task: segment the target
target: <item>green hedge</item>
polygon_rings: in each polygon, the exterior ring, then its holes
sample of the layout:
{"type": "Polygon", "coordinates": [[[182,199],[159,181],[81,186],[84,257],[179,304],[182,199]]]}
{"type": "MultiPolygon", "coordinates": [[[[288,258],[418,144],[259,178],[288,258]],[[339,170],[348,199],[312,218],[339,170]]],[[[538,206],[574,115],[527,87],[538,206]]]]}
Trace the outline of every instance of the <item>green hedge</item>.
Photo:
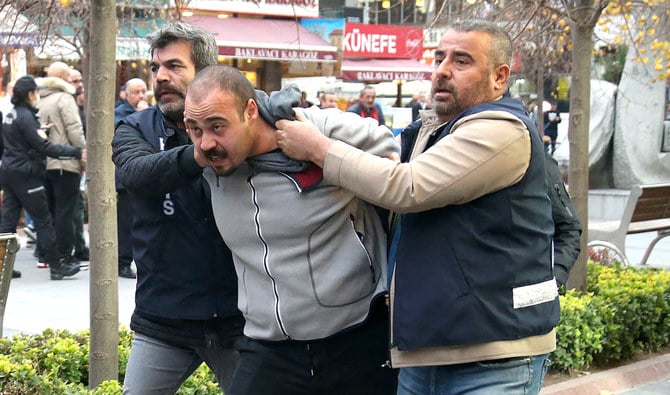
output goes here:
{"type": "MultiPolygon", "coordinates": [[[[552,370],[572,373],[595,365],[628,359],[640,351],[655,351],[670,344],[670,273],[659,269],[642,269],[602,266],[589,261],[588,270],[588,293],[583,295],[570,291],[560,296],[561,308],[561,318],[557,330],[557,349],[551,356],[552,370]]],[[[38,335],[16,335],[11,338],[0,338],[0,393],[4,395],[25,394],[60,394],[73,395],[84,394],[105,395],[120,394],[130,347],[132,335],[127,329],[121,327],[119,347],[119,381],[105,382],[93,391],[88,391],[88,331],[73,333],[66,331],[49,329],[38,335]]],[[[212,372],[202,364],[198,369],[181,387],[177,394],[221,394],[212,372]]]]}
{"type": "MultiPolygon", "coordinates": [[[[119,336],[119,380],[104,382],[92,391],[88,391],[88,366],[89,334],[88,330],[75,333],[63,330],[48,329],[38,335],[15,335],[11,338],[0,338],[0,394],[5,395],[50,395],[54,394],[73,395],[87,394],[100,395],[120,395],[122,389],[119,383],[123,381],[133,333],[122,327],[119,336]]],[[[213,373],[203,363],[176,393],[182,395],[221,395],[222,391],[218,388],[213,373]]]]}
{"type": "Polygon", "coordinates": [[[582,295],[570,290],[561,297],[561,317],[557,330],[557,349],[552,355],[552,369],[571,373],[587,368],[592,365],[601,365],[614,361],[624,361],[643,351],[656,351],[663,347],[670,345],[670,273],[661,269],[645,268],[624,268],[620,266],[607,267],[589,261],[587,278],[588,286],[588,294],[582,295]]]}

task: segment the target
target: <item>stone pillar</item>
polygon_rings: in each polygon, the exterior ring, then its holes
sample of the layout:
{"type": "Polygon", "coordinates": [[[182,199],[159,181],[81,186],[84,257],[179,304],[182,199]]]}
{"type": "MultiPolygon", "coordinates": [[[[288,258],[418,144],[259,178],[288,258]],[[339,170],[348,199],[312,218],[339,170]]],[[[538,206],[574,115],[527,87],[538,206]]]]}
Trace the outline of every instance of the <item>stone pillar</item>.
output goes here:
{"type": "MultiPolygon", "coordinates": [[[[617,96],[614,141],[613,169],[615,188],[628,189],[635,184],[657,183],[670,181],[670,153],[662,151],[662,145],[664,130],[666,82],[659,78],[659,72],[654,69],[653,60],[646,65],[635,60],[638,55],[636,49],[631,46],[619,86],[617,96]]],[[[653,53],[648,49],[648,53],[653,53]]]]}
{"type": "Polygon", "coordinates": [[[265,61],[262,70],[263,70],[262,85],[261,89],[269,93],[273,91],[277,91],[281,89],[281,81],[282,75],[281,66],[280,62],[276,61],[265,61]]]}

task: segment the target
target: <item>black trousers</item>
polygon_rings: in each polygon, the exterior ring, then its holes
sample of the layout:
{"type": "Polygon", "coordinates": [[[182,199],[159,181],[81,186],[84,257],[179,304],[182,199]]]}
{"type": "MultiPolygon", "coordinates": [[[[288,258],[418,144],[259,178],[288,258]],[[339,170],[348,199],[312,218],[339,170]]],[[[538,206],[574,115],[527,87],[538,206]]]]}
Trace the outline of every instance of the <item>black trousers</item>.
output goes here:
{"type": "Polygon", "coordinates": [[[274,342],[260,341],[245,337],[238,342],[237,347],[240,354],[239,362],[229,390],[225,395],[394,395],[396,391],[396,372],[385,365],[389,357],[389,325],[387,308],[381,300],[373,310],[368,320],[360,326],[327,338],[313,341],[284,341],[274,342]]]}
{"type": "Polygon", "coordinates": [[[75,237],[75,227],[74,222],[76,210],[78,205],[80,190],[80,174],[72,172],[57,170],[47,170],[45,185],[47,189],[47,195],[51,212],[53,217],[60,258],[70,257],[73,252],[75,237]]]}
{"type": "Polygon", "coordinates": [[[17,176],[13,177],[3,177],[3,191],[2,218],[0,222],[0,233],[15,233],[18,222],[23,208],[31,214],[37,235],[37,248],[50,266],[57,267],[59,255],[54,227],[47,200],[46,190],[42,179],[28,176],[17,176]]]}
{"type": "Polygon", "coordinates": [[[78,203],[75,211],[74,220],[75,233],[74,246],[74,255],[84,255],[87,251],[87,246],[84,232],[85,206],[86,202],[85,200],[84,193],[80,188],[78,203]]]}
{"type": "Polygon", "coordinates": [[[131,241],[132,215],[131,199],[127,191],[123,190],[119,190],[117,193],[117,221],[118,243],[118,267],[121,268],[130,266],[133,260],[132,244],[131,241]]]}

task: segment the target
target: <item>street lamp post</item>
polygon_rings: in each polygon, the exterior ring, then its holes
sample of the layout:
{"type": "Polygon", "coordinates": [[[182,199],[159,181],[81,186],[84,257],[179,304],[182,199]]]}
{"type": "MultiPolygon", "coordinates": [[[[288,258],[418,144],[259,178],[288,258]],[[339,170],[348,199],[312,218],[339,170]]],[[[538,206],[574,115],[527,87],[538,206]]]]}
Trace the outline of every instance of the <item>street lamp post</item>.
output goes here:
{"type": "Polygon", "coordinates": [[[369,22],[369,13],[370,11],[369,0],[365,0],[364,4],[363,13],[363,22],[364,24],[368,24],[369,22]]]}

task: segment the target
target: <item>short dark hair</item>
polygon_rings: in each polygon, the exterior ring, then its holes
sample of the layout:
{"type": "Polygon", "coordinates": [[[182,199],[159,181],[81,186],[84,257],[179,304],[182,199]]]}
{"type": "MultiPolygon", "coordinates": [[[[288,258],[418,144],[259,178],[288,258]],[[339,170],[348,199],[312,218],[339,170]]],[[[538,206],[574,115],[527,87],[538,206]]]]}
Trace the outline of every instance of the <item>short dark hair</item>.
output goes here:
{"type": "Polygon", "coordinates": [[[477,19],[467,19],[455,22],[448,24],[448,29],[463,32],[483,32],[489,35],[491,39],[489,54],[490,66],[492,69],[502,64],[511,65],[513,53],[511,37],[500,25],[489,21],[477,19]]]}
{"type": "Polygon", "coordinates": [[[209,66],[197,73],[189,88],[188,94],[195,97],[199,94],[211,92],[212,88],[217,88],[224,92],[230,92],[235,98],[238,110],[241,117],[249,99],[257,100],[256,92],[254,87],[250,81],[237,69],[233,67],[225,65],[209,66]],[[199,89],[206,88],[201,92],[199,89]]]}
{"type": "Polygon", "coordinates": [[[38,86],[33,76],[29,75],[24,75],[18,79],[15,83],[13,93],[11,99],[11,103],[15,105],[19,105],[28,103],[28,97],[30,93],[37,90],[38,86]]]}
{"type": "Polygon", "coordinates": [[[196,72],[201,70],[208,66],[215,65],[218,63],[218,48],[215,40],[211,34],[202,29],[183,22],[175,22],[166,24],[156,31],[146,36],[150,44],[150,48],[149,52],[152,56],[155,49],[161,49],[174,42],[179,41],[183,41],[189,43],[191,47],[191,59],[195,66],[196,72]]]}

